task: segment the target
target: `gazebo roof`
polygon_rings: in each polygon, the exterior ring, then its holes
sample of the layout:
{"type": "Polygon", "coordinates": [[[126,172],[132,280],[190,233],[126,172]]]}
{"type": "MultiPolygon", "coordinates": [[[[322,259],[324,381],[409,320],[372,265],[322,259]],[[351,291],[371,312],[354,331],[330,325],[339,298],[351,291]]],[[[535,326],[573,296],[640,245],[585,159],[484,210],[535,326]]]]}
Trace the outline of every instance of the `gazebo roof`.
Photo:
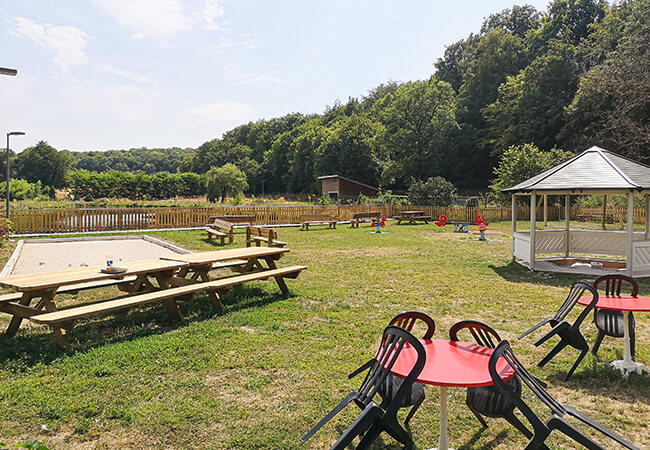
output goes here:
{"type": "Polygon", "coordinates": [[[598,147],[594,146],[571,159],[551,168],[523,182],[501,191],[508,193],[525,193],[535,191],[572,192],[581,193],[609,191],[639,191],[650,190],[650,167],[598,147]]]}

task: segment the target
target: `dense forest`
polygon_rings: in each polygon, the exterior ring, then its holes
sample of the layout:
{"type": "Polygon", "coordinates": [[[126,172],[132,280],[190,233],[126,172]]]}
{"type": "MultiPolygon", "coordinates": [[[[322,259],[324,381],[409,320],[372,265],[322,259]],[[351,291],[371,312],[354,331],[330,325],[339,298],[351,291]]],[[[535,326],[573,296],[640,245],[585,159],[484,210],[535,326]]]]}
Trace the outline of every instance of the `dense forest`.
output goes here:
{"type": "MultiPolygon", "coordinates": [[[[126,151],[68,153],[65,169],[99,172],[118,171],[151,174],[158,172],[191,172],[199,174],[232,163],[245,173],[250,193],[318,193],[318,175],[337,174],[388,190],[406,190],[411,184],[441,175],[462,191],[486,190],[501,156],[509,147],[533,144],[544,152],[556,148],[578,153],[594,144],[646,163],[650,162],[650,0],[633,0],[610,4],[603,0],[553,0],[544,12],[529,6],[517,6],[489,16],[476,33],[447,46],[443,57],[434,62],[434,71],[429,79],[403,82],[388,81],[369,90],[366,95],[328,106],[322,114],[306,115],[297,113],[241,125],[194,149],[137,149],[126,151]]],[[[52,174],[52,180],[39,180],[45,185],[60,186],[66,181],[52,174]]],[[[27,151],[16,158],[15,170],[32,170],[19,160],[27,151]]]]}

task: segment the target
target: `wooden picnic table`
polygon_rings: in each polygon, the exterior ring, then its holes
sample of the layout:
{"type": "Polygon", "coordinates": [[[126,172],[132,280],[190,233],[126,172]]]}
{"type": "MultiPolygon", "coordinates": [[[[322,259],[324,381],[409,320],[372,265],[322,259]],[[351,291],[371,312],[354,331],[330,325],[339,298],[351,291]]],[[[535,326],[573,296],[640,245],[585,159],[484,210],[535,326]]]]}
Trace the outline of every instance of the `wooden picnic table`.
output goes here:
{"type": "Polygon", "coordinates": [[[426,215],[426,211],[419,211],[411,210],[409,211],[400,211],[399,215],[395,216],[398,225],[401,224],[401,221],[407,221],[412,224],[416,224],[417,221],[424,221],[427,225],[429,220],[432,220],[432,216],[426,215]]]}
{"type": "MultiPolygon", "coordinates": [[[[57,311],[57,307],[54,300],[55,295],[63,291],[65,287],[82,285],[85,289],[105,286],[107,280],[117,280],[119,288],[129,294],[165,289],[171,287],[171,280],[176,272],[189,264],[178,261],[160,260],[155,259],[120,263],[127,271],[120,273],[102,273],[103,266],[92,266],[31,274],[15,275],[0,278],[0,285],[14,289],[22,294],[19,298],[0,300],[0,310],[13,316],[5,333],[9,336],[14,336],[19,328],[23,319],[31,319],[37,316],[57,311]],[[158,287],[151,283],[152,278],[157,281],[158,287]],[[34,306],[29,306],[34,299],[38,300],[34,306]]],[[[69,347],[63,328],[72,328],[74,323],[64,324],[60,327],[53,327],[55,339],[62,347],[69,347]]],[[[173,315],[182,320],[182,314],[173,298],[166,301],[173,315]]]]}
{"type": "MultiPolygon", "coordinates": [[[[286,248],[268,247],[247,247],[241,248],[192,253],[190,254],[165,256],[160,259],[186,263],[187,265],[180,270],[172,282],[175,286],[185,285],[200,281],[205,282],[212,281],[208,273],[214,268],[228,268],[235,272],[246,273],[277,269],[275,261],[290,250],[286,248]],[[268,267],[264,267],[259,260],[265,261],[268,267]]],[[[217,292],[209,291],[210,301],[217,307],[223,308],[217,292]]],[[[282,275],[275,278],[280,290],[285,294],[289,292],[282,275]]]]}

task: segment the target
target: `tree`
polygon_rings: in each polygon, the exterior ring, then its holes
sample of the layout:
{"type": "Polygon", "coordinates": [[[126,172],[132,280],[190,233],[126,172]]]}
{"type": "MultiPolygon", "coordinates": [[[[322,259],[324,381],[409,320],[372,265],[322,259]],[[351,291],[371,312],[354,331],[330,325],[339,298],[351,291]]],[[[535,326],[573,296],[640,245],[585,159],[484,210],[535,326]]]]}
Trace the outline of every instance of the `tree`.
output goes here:
{"type": "Polygon", "coordinates": [[[221,167],[214,167],[209,170],[206,175],[206,181],[207,197],[210,202],[215,202],[219,197],[222,204],[225,197],[229,195],[233,196],[241,193],[248,188],[248,184],[246,180],[246,175],[233,164],[229,163],[221,167]]]}
{"type": "Polygon", "coordinates": [[[510,200],[510,195],[502,193],[501,190],[511,187],[536,175],[550,168],[575,156],[573,153],[554,148],[549,151],[541,151],[538,147],[530,143],[518,146],[512,146],[504,152],[498,165],[494,170],[495,177],[492,181],[490,187],[497,202],[501,204],[505,204],[510,200]]]}
{"type": "Polygon", "coordinates": [[[444,168],[443,162],[447,156],[447,139],[452,131],[458,126],[454,116],[455,102],[454,91],[448,83],[432,78],[427,81],[410,82],[400,86],[392,97],[383,115],[383,131],[378,140],[383,149],[384,169],[382,175],[382,187],[400,186],[409,186],[412,179],[421,180],[443,172],[444,168]]]}
{"type": "Polygon", "coordinates": [[[414,181],[408,191],[408,197],[411,204],[423,206],[427,205],[436,206],[452,206],[456,198],[456,190],[452,183],[442,177],[438,176],[424,181],[414,181]]]}
{"type": "Polygon", "coordinates": [[[67,173],[70,167],[70,157],[68,152],[57,150],[44,141],[39,141],[36,146],[28,148],[17,156],[15,160],[16,170],[17,176],[31,183],[35,183],[39,181],[45,186],[56,188],[64,187],[67,173]]]}
{"type": "Polygon", "coordinates": [[[596,142],[600,145],[629,157],[650,162],[650,78],[650,0],[642,0],[635,2],[631,2],[623,12],[626,21],[624,26],[617,27],[620,33],[615,50],[609,52],[607,58],[584,75],[580,82],[579,88],[571,104],[567,109],[567,125],[561,133],[566,143],[577,146],[588,146],[596,142]]]}

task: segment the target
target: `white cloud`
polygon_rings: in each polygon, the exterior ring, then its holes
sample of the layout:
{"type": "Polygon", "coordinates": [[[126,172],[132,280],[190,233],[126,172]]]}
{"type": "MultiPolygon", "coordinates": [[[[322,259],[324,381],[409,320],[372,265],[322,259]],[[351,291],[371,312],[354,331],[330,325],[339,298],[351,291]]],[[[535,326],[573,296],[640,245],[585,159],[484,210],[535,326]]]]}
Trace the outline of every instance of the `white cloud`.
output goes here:
{"type": "Polygon", "coordinates": [[[235,85],[258,84],[264,83],[267,84],[283,84],[284,80],[276,75],[266,74],[257,75],[246,72],[239,64],[233,63],[225,64],[226,73],[234,80],[235,85]]]}
{"type": "Polygon", "coordinates": [[[199,14],[199,18],[204,24],[205,28],[215,30],[220,28],[216,22],[216,20],[220,18],[224,15],[224,12],[221,0],[205,0],[203,10],[199,14]]]}
{"type": "Polygon", "coordinates": [[[148,38],[160,42],[165,42],[174,37],[181,31],[191,29],[192,21],[185,15],[183,3],[179,0],[95,0],[99,7],[112,16],[124,27],[132,29],[136,33],[132,36],[135,40],[148,38]]]}
{"type": "Polygon", "coordinates": [[[200,105],[182,110],[181,115],[193,117],[204,123],[226,122],[231,123],[241,123],[250,121],[255,119],[255,109],[250,105],[245,103],[232,101],[219,101],[221,102],[200,105]]]}
{"type": "Polygon", "coordinates": [[[148,82],[151,78],[148,76],[144,76],[136,75],[124,70],[107,65],[103,64],[96,64],[93,66],[97,71],[102,72],[109,73],[120,76],[135,82],[142,83],[148,82]]]}
{"type": "Polygon", "coordinates": [[[64,71],[76,65],[87,64],[87,57],[85,52],[89,35],[75,27],[63,26],[54,26],[47,24],[39,24],[30,19],[16,16],[13,20],[14,29],[10,32],[17,36],[31,40],[45,48],[56,53],[52,61],[64,71]]]}
{"type": "Polygon", "coordinates": [[[150,39],[160,43],[167,43],[181,32],[191,29],[196,26],[202,26],[207,29],[215,30],[220,28],[217,20],[223,17],[224,11],[221,0],[204,0],[202,5],[196,0],[192,1],[174,0],[95,0],[96,4],[115,19],[123,26],[134,31],[132,38],[137,40],[144,39],[150,39]]]}

